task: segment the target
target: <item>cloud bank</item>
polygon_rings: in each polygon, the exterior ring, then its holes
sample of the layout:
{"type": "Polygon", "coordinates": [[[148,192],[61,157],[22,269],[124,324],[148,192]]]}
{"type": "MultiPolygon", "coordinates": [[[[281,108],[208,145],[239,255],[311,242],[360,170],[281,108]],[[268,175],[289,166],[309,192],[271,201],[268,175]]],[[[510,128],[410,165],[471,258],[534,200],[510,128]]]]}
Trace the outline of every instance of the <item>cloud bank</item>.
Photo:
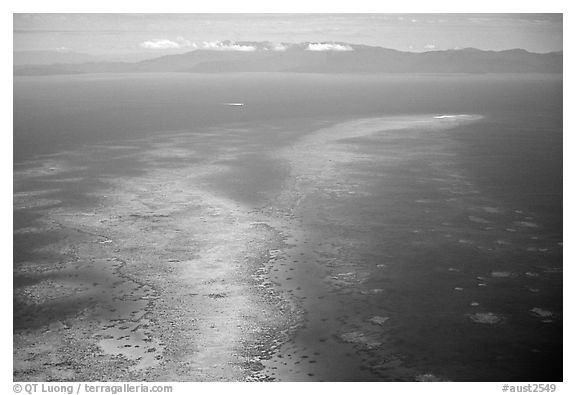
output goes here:
{"type": "Polygon", "coordinates": [[[285,45],[280,43],[272,43],[270,47],[270,49],[274,51],[278,51],[282,52],[287,50],[289,48],[285,45]]]}
{"type": "Polygon", "coordinates": [[[332,43],[310,43],[306,48],[306,50],[311,51],[353,51],[354,49],[348,45],[344,45],[332,43]]]}
{"type": "Polygon", "coordinates": [[[146,49],[151,49],[155,50],[160,49],[170,49],[193,48],[197,48],[196,44],[189,41],[182,37],[178,37],[175,41],[167,39],[155,39],[147,41],[140,43],[139,47],[146,49]]]}
{"type": "MultiPolygon", "coordinates": [[[[141,48],[153,50],[185,49],[192,50],[196,50],[200,49],[204,50],[225,51],[237,51],[248,52],[257,50],[256,46],[235,43],[230,41],[207,41],[197,44],[179,36],[176,40],[166,39],[156,39],[145,41],[139,44],[141,48]]],[[[277,45],[272,49],[277,50],[283,50],[281,45],[277,45]]]]}
{"type": "Polygon", "coordinates": [[[236,51],[249,52],[254,51],[257,49],[255,46],[247,45],[242,45],[235,43],[227,41],[213,41],[211,42],[203,42],[201,48],[202,49],[206,50],[229,51],[236,51]]]}
{"type": "MultiPolygon", "coordinates": [[[[253,52],[258,50],[283,52],[294,46],[298,46],[298,44],[290,44],[266,42],[267,43],[241,43],[230,41],[205,41],[199,44],[189,41],[183,37],[179,37],[174,40],[168,39],[156,39],[145,41],[139,44],[141,48],[153,50],[163,50],[180,49],[197,50],[228,51],[253,52]]],[[[336,51],[340,52],[345,51],[355,51],[352,47],[344,44],[320,42],[314,42],[305,44],[304,50],[311,51],[336,51]]]]}

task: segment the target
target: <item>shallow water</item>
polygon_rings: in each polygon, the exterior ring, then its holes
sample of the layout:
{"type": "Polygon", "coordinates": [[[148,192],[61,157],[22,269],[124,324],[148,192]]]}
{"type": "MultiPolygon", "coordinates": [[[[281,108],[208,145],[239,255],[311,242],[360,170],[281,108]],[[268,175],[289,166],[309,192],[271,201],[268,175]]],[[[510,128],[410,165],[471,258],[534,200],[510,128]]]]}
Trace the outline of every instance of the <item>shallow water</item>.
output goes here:
{"type": "MultiPolygon", "coordinates": [[[[18,269],[31,263],[50,266],[66,259],[66,252],[48,248],[72,236],[42,223],[49,211],[72,207],[87,211],[106,203],[108,182],[118,177],[145,176],[151,165],[167,169],[209,162],[219,171],[207,174],[204,184],[212,191],[265,218],[284,232],[286,245],[271,262],[269,276],[276,289],[292,297],[305,310],[301,329],[264,363],[264,374],[276,380],[353,381],[434,379],[460,381],[561,380],[562,332],[562,167],[561,78],[552,76],[337,76],[254,74],[246,75],[162,75],[15,78],[14,256],[16,292],[42,280],[35,275],[22,274],[18,269]],[[406,119],[448,121],[443,115],[474,114],[480,117],[447,129],[432,127],[428,122],[404,128],[406,119]],[[379,127],[400,115],[405,119],[392,128],[379,127]],[[235,101],[246,103],[241,109],[221,105],[235,101]],[[146,150],[146,163],[138,156],[146,150]]],[[[66,316],[78,308],[76,301],[60,311],[66,316]]],[[[26,318],[18,315],[15,329],[27,327],[26,318]]]]}
{"type": "MultiPolygon", "coordinates": [[[[361,164],[351,161],[337,167],[336,175],[313,177],[313,183],[322,187],[308,192],[308,197],[301,206],[304,227],[317,236],[309,241],[307,259],[330,268],[322,283],[333,283],[338,297],[330,297],[328,302],[314,300],[308,310],[315,311],[302,333],[301,353],[308,354],[314,349],[306,335],[329,339],[333,346],[343,339],[353,339],[364,358],[361,366],[384,380],[408,380],[423,374],[432,374],[441,380],[520,380],[528,375],[539,379],[552,378],[559,367],[561,323],[561,239],[556,228],[548,228],[538,218],[545,215],[483,192],[454,156],[452,136],[456,129],[444,133],[386,132],[369,138],[369,148],[362,143],[369,137],[345,140],[348,145],[363,144],[361,164]],[[543,320],[531,313],[534,305],[546,305],[553,311],[554,319],[543,320]],[[335,179],[342,183],[342,189],[334,192],[327,188],[335,179]],[[387,318],[382,328],[371,323],[374,316],[387,318]],[[317,322],[320,317],[340,323],[317,322]],[[374,155],[367,160],[367,151],[374,155]]],[[[325,378],[337,381],[338,376],[327,374],[325,378]]],[[[316,361],[323,365],[321,356],[316,361]]]]}

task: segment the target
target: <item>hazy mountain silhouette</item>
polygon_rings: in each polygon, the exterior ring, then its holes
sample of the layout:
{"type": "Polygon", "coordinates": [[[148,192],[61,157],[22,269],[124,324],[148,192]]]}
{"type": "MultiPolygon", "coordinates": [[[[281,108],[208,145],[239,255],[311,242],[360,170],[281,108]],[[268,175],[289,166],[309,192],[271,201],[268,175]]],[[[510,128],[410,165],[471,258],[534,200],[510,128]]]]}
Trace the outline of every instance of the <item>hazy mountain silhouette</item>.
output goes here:
{"type": "Polygon", "coordinates": [[[15,66],[26,65],[47,65],[59,63],[70,64],[83,63],[98,60],[98,58],[92,55],[68,51],[48,50],[32,50],[28,51],[13,51],[13,63],[15,66]]]}
{"type": "Polygon", "coordinates": [[[553,52],[544,54],[532,53],[522,49],[499,51],[487,51],[470,48],[456,50],[434,51],[421,53],[405,52],[379,47],[341,43],[324,43],[274,44],[266,42],[236,42],[224,41],[219,48],[199,49],[181,54],[169,55],[133,63],[123,62],[105,62],[65,63],[46,65],[19,65],[15,62],[14,73],[21,75],[70,74],[85,73],[124,72],[200,72],[207,73],[230,72],[302,72],[325,73],[562,73],[563,52],[553,52]]]}
{"type": "Polygon", "coordinates": [[[13,51],[13,66],[30,66],[62,64],[74,64],[102,62],[136,62],[161,56],[174,51],[163,51],[159,53],[143,52],[118,53],[94,55],[85,53],[81,53],[67,50],[28,50],[24,51],[13,51]]]}

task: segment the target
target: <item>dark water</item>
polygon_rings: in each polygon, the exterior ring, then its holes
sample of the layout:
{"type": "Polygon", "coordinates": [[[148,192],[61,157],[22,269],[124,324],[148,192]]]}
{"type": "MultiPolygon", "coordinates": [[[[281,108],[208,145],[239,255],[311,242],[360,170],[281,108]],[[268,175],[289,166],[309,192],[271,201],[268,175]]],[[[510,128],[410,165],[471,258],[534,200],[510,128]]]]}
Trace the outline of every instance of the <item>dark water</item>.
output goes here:
{"type": "Polygon", "coordinates": [[[49,153],[77,144],[100,142],[181,129],[191,131],[201,127],[234,122],[247,122],[283,119],[287,120],[308,117],[347,119],[351,117],[378,116],[390,114],[453,113],[501,114],[513,118],[516,111],[552,117],[557,123],[561,104],[561,77],[549,76],[427,76],[369,76],[269,74],[249,74],[203,75],[154,74],[150,75],[109,75],[42,77],[16,77],[14,81],[14,152],[16,162],[38,153],[49,153]],[[226,102],[242,102],[248,105],[240,110],[223,106],[226,102]]]}
{"type": "MultiPolygon", "coordinates": [[[[313,352],[318,339],[323,339],[322,354],[332,349],[340,364],[318,355],[316,365],[333,366],[328,370],[310,368],[300,376],[292,369],[283,379],[412,380],[416,371],[449,380],[562,380],[562,80],[560,76],[457,75],[453,76],[340,76],[261,74],[201,75],[156,75],[117,75],[16,78],[14,84],[14,169],[25,168],[29,161],[81,147],[106,145],[178,131],[194,134],[208,127],[223,125],[249,130],[235,139],[221,139],[220,144],[235,144],[246,149],[247,154],[233,161],[234,170],[213,181],[216,189],[232,198],[260,206],[283,187],[281,181],[286,173],[262,154],[293,143],[320,121],[335,123],[356,118],[404,114],[481,114],[485,119],[449,133],[433,133],[415,140],[399,131],[380,137],[360,137],[346,142],[375,160],[348,166],[349,182],[360,183],[366,194],[329,200],[318,197],[304,203],[305,225],[316,237],[297,254],[309,254],[311,260],[326,252],[326,241],[344,240],[351,246],[345,258],[355,263],[345,269],[367,273],[362,288],[383,290],[374,295],[335,293],[330,303],[309,305],[310,310],[331,309],[324,324],[308,319],[308,329],[289,347],[295,355],[313,352]],[[373,316],[389,317],[383,351],[359,351],[361,358],[353,357],[353,347],[336,339],[339,330],[367,329],[363,322],[373,316]],[[372,368],[388,354],[388,361],[402,360],[401,367],[372,368]],[[404,160],[390,164],[385,153],[402,152],[404,160]],[[247,103],[241,110],[221,105],[227,102],[247,103]],[[474,319],[487,317],[498,322],[478,323],[474,319]],[[333,218],[333,226],[326,226],[326,216],[333,218]]],[[[78,171],[89,180],[64,190],[63,204],[93,205],[87,193],[99,190],[99,177],[142,172],[137,161],[101,154],[79,161],[88,168],[78,171]]],[[[15,236],[15,262],[40,259],[33,250],[54,241],[57,235],[15,236]]],[[[36,209],[15,210],[15,229],[31,226],[42,214],[36,209]]],[[[15,180],[15,192],[44,188],[15,180]]],[[[343,273],[345,267],[336,265],[333,269],[343,273]]]]}

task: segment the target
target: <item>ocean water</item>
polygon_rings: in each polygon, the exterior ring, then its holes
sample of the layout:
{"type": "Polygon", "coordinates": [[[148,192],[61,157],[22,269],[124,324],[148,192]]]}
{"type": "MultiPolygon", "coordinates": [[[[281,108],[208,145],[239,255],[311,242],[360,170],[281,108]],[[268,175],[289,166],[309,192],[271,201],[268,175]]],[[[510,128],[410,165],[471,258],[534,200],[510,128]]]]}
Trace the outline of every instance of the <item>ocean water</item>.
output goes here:
{"type": "MultiPolygon", "coordinates": [[[[14,141],[15,195],[56,189],[42,199],[54,199],[53,203],[17,205],[14,210],[14,269],[26,262],[59,260],[41,248],[68,236],[54,231],[20,232],[40,224],[47,210],[63,206],[95,207],[109,177],[146,174],[136,155],[121,156],[106,147],[169,140],[175,133],[187,135],[190,147],[203,146],[203,156],[167,160],[164,166],[178,166],[178,159],[189,165],[234,148],[236,157],[220,159],[230,170],[210,178],[213,191],[256,209],[275,205],[291,176],[290,164],[272,153],[287,149],[318,130],[352,120],[377,117],[452,114],[475,114],[483,119],[447,131],[409,132],[402,130],[340,139],[333,144],[361,159],[338,164],[339,188],[318,176],[321,188],[305,195],[296,213],[308,241],[292,239],[293,246],[284,258],[296,267],[294,276],[274,279],[280,288],[300,288],[298,296],[307,312],[303,329],[264,366],[270,377],[282,380],[398,380],[431,379],[462,381],[562,380],[562,76],[539,75],[423,75],[405,76],[282,74],[257,73],[216,75],[168,74],[16,77],[14,83],[14,141]],[[68,178],[78,177],[78,182],[59,184],[50,177],[19,177],[36,166],[76,151],[90,155],[70,155],[68,178]],[[243,107],[225,106],[231,102],[246,103],[243,107]]],[[[14,288],[25,287],[31,279],[16,275],[14,288]]],[[[15,328],[25,328],[28,321],[15,319],[15,328]]]]}

